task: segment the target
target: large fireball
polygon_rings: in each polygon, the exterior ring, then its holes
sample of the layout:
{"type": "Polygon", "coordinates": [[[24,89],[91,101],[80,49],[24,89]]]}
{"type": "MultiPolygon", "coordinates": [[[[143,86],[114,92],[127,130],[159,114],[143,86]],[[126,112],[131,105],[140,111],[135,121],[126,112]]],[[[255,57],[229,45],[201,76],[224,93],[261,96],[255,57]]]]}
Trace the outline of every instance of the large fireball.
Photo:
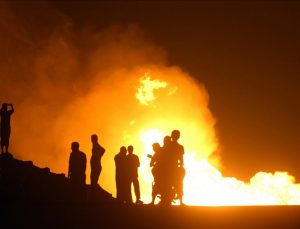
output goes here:
{"type": "Polygon", "coordinates": [[[185,73],[175,67],[145,66],[132,69],[123,69],[112,73],[111,77],[104,81],[99,81],[99,87],[95,87],[93,92],[68,108],[67,114],[74,112],[71,117],[63,117],[56,123],[58,128],[63,126],[64,130],[58,130],[58,132],[64,132],[65,142],[70,142],[74,139],[86,139],[81,142],[82,148],[89,148],[90,143],[87,137],[94,132],[99,132],[101,142],[107,150],[106,155],[103,160],[103,172],[100,179],[101,184],[113,193],[115,193],[113,157],[122,145],[134,145],[134,151],[141,159],[140,177],[142,196],[145,201],[151,200],[151,174],[147,154],[153,154],[151,146],[155,141],[160,142],[166,134],[176,128],[182,132],[181,142],[184,144],[186,152],[198,152],[195,158],[199,160],[209,158],[217,148],[217,142],[214,129],[215,121],[208,108],[208,97],[205,88],[200,86],[185,73]]]}

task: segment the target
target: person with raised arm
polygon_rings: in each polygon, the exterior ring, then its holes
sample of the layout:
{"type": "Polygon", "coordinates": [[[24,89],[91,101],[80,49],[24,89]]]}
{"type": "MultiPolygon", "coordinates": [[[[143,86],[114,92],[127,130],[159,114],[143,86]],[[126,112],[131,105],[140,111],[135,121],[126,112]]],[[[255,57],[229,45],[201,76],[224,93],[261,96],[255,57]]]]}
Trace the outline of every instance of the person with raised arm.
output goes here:
{"type": "Polygon", "coordinates": [[[9,143],[11,130],[10,119],[11,121],[11,116],[14,112],[14,109],[13,104],[11,104],[3,103],[0,111],[1,121],[0,129],[1,135],[1,153],[4,153],[4,147],[7,154],[8,153],[9,143]],[[8,107],[10,107],[10,110],[8,110],[8,107]]]}

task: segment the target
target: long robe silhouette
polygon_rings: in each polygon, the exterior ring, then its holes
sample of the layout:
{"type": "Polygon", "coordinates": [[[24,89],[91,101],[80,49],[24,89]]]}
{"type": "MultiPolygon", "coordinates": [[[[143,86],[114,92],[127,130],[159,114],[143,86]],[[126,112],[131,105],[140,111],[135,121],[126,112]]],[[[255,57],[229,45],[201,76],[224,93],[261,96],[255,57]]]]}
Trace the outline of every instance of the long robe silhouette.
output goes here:
{"type": "Polygon", "coordinates": [[[82,152],[79,149],[79,143],[77,142],[73,142],[71,147],[72,151],[70,155],[69,162],[69,167],[68,176],[73,184],[77,186],[83,186],[85,185],[86,175],[85,173],[86,169],[86,155],[82,152]]]}
{"type": "Polygon", "coordinates": [[[117,196],[116,194],[117,200],[121,203],[128,203],[132,202],[130,190],[130,185],[128,171],[128,166],[126,158],[126,154],[127,152],[126,147],[122,146],[120,149],[120,152],[114,157],[115,162],[116,171],[115,175],[116,185],[117,196]]]}

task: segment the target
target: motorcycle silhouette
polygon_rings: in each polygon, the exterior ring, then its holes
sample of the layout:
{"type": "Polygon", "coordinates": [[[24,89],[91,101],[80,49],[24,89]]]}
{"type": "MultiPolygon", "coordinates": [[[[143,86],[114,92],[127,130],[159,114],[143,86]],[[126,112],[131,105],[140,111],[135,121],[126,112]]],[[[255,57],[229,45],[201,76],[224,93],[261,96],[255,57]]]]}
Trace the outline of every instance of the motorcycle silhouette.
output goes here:
{"type": "MultiPolygon", "coordinates": [[[[154,179],[153,183],[152,184],[152,203],[154,204],[155,199],[156,197],[160,198],[160,200],[159,204],[164,205],[170,205],[175,202],[178,198],[179,194],[179,186],[183,180],[185,174],[185,170],[184,167],[180,167],[179,164],[177,168],[173,168],[171,169],[167,167],[158,167],[157,165],[153,165],[152,172],[154,179]]],[[[153,157],[152,155],[148,154],[148,158],[152,159],[153,157]]]]}

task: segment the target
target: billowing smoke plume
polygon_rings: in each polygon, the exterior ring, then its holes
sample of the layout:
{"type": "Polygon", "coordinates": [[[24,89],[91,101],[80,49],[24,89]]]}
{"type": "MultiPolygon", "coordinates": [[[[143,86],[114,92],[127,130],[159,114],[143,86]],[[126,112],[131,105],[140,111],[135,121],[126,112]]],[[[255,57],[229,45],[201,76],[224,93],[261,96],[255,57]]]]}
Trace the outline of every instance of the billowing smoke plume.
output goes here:
{"type": "Polygon", "coordinates": [[[40,166],[49,166],[53,171],[66,173],[71,141],[79,141],[82,151],[86,152],[89,160],[91,147],[90,135],[97,132],[101,143],[107,150],[103,160],[103,172],[100,181],[104,188],[114,193],[114,165],[113,158],[120,146],[134,144],[137,155],[144,156],[144,150],[141,138],[143,131],[158,129],[168,134],[173,129],[179,129],[182,133],[181,140],[185,145],[187,151],[199,152],[197,158],[207,158],[218,148],[214,128],[215,122],[208,108],[208,96],[203,86],[194,82],[190,76],[178,67],[168,65],[165,52],[147,39],[138,27],[131,25],[125,27],[113,26],[100,29],[90,26],[80,29],[75,26],[70,19],[45,3],[33,7],[22,5],[15,7],[5,3],[0,3],[0,101],[14,103],[16,111],[12,119],[11,151],[18,158],[29,160],[40,166]],[[162,82],[162,87],[150,89],[150,96],[146,102],[141,101],[143,82],[162,82]]]}

